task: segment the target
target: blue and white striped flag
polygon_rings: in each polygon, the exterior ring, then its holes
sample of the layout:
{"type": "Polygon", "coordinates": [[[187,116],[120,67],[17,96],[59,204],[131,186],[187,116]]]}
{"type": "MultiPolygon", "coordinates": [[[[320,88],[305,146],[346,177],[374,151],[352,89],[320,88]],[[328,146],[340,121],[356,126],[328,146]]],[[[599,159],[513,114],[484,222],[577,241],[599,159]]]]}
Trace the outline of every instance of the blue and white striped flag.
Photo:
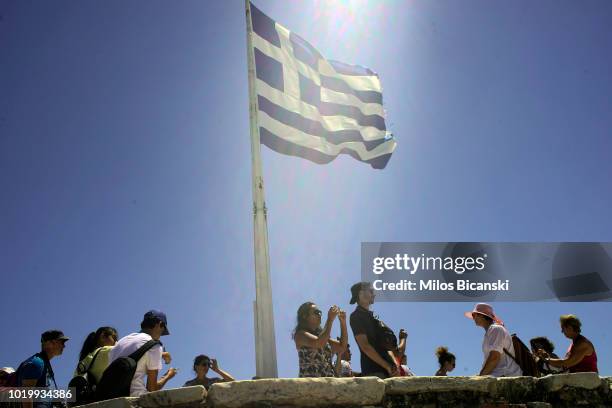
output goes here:
{"type": "Polygon", "coordinates": [[[381,85],[378,75],[369,69],[325,59],[313,46],[264,14],[250,3],[253,30],[251,34],[256,72],[256,88],[258,107],[257,117],[261,143],[280,153],[302,157],[320,164],[328,163],[340,154],[347,154],[378,169],[384,168],[389,160],[396,144],[385,124],[381,85]]]}

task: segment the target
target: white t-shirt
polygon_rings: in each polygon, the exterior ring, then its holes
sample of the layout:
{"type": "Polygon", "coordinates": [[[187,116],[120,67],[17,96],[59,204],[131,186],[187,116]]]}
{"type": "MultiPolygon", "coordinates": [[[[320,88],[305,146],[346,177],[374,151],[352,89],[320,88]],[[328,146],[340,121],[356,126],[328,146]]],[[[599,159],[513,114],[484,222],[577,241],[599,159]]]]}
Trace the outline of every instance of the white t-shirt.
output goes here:
{"type": "Polygon", "coordinates": [[[514,356],[515,354],[510,334],[503,326],[496,324],[492,324],[487,330],[485,334],[482,346],[485,361],[486,361],[491,351],[495,351],[499,352],[501,356],[499,362],[490,375],[496,377],[507,377],[522,376],[522,370],[515,361],[504,352],[505,349],[514,356]]]}
{"type": "MultiPolygon", "coordinates": [[[[146,386],[146,380],[147,370],[161,370],[162,366],[162,349],[161,345],[155,345],[143,355],[143,357],[138,361],[136,371],[130,387],[130,396],[136,397],[148,392],[146,386]]],[[[109,358],[109,364],[119,357],[124,357],[128,356],[137,350],[148,341],[152,340],[151,335],[144,333],[133,333],[117,341],[115,347],[110,351],[109,358]]]]}

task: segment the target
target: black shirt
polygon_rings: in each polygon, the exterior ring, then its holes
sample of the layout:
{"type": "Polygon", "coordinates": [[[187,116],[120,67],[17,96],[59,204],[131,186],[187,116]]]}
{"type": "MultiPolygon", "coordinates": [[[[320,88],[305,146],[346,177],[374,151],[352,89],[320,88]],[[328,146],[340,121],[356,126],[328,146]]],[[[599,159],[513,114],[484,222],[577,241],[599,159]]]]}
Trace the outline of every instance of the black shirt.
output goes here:
{"type": "MultiPolygon", "coordinates": [[[[372,312],[358,305],[354,312],[351,313],[350,318],[350,325],[355,337],[361,334],[365,334],[370,344],[382,358],[391,364],[393,364],[391,357],[388,352],[384,350],[381,346],[377,344],[376,337],[376,319],[372,312]]],[[[360,358],[362,375],[366,376],[369,374],[380,373],[387,375],[387,371],[367,356],[365,352],[360,348],[361,360],[360,358]]]]}
{"type": "Polygon", "coordinates": [[[193,379],[186,382],[183,387],[195,386],[200,385],[204,386],[207,390],[214,384],[220,382],[224,382],[223,379],[217,377],[213,378],[211,378],[205,377],[203,381],[200,381],[197,377],[193,379]]]}

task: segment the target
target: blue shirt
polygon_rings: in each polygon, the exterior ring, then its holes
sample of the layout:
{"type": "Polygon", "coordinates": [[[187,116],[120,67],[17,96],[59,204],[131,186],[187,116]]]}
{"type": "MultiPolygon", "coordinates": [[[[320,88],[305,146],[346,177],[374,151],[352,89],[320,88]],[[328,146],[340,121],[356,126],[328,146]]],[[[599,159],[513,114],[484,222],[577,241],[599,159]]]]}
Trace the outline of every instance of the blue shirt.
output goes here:
{"type": "MultiPolygon", "coordinates": [[[[46,367],[44,358],[38,355],[35,355],[22,362],[18,369],[17,378],[17,386],[23,386],[23,380],[37,380],[35,387],[50,388],[53,380],[50,368],[50,364],[47,360],[47,367],[46,367]]],[[[51,407],[51,402],[34,402],[33,406],[37,408],[44,408],[51,407]]]]}

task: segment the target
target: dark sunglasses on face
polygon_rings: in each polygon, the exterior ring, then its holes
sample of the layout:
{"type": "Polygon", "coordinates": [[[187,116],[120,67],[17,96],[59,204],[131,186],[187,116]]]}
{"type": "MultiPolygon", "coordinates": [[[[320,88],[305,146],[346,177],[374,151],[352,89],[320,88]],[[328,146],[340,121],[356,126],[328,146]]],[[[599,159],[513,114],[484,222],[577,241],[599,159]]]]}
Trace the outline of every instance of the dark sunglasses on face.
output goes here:
{"type": "Polygon", "coordinates": [[[316,309],[312,312],[316,315],[320,317],[322,316],[322,311],[318,309],[316,309]]]}

